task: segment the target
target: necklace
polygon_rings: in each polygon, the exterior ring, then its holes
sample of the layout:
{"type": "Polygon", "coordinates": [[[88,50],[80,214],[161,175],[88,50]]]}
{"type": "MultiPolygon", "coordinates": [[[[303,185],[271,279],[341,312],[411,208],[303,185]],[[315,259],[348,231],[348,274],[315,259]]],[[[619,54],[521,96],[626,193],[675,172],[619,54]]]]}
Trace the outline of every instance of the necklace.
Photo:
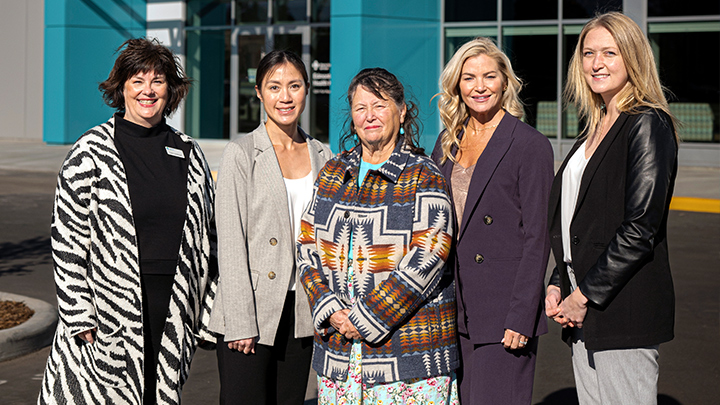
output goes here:
{"type": "Polygon", "coordinates": [[[498,126],[499,124],[500,123],[495,124],[494,125],[481,127],[480,129],[474,128],[476,127],[471,127],[471,128],[475,134],[476,133],[479,131],[482,131],[494,128],[498,126]]]}

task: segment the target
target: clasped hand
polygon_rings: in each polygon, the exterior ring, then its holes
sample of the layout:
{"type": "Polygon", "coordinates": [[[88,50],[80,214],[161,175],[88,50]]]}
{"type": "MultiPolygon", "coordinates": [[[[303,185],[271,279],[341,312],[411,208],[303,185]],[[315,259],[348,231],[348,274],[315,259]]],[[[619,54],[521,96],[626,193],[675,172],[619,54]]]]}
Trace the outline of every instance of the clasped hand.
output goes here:
{"type": "Polygon", "coordinates": [[[362,337],[358,331],[349,319],[348,315],[350,311],[349,309],[344,309],[334,313],[330,316],[329,321],[332,327],[341,334],[348,340],[357,339],[361,339],[362,337]]]}
{"type": "Polygon", "coordinates": [[[553,320],[559,324],[564,328],[569,327],[573,327],[582,328],[587,311],[587,305],[588,299],[584,296],[580,290],[576,288],[566,299],[562,300],[560,289],[556,286],[548,286],[545,302],[545,308],[547,317],[553,320]]]}
{"type": "Polygon", "coordinates": [[[255,353],[255,342],[256,338],[254,337],[252,338],[242,339],[228,342],[228,348],[231,350],[236,350],[245,354],[255,353]]]}

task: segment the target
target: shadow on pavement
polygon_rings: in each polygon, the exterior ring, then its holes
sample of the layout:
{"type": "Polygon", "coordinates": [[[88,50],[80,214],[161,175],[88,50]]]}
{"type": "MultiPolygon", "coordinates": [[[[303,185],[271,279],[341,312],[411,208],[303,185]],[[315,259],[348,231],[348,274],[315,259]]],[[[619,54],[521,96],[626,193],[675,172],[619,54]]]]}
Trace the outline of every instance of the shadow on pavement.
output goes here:
{"type": "Polygon", "coordinates": [[[577,393],[575,388],[565,388],[554,392],[543,398],[542,402],[537,403],[536,405],[578,405],[577,393]]]}
{"type": "Polygon", "coordinates": [[[681,402],[670,396],[662,394],[658,394],[658,405],[681,405],[681,402]]]}
{"type": "MultiPolygon", "coordinates": [[[[575,388],[565,388],[554,392],[547,396],[540,402],[534,405],[579,405],[577,393],[575,388]]],[[[672,397],[664,394],[659,394],[657,400],[657,405],[683,405],[679,401],[672,397]]]]}
{"type": "Polygon", "coordinates": [[[25,274],[33,272],[30,267],[51,263],[52,258],[51,251],[50,238],[46,237],[35,237],[18,243],[6,242],[0,243],[0,276],[14,274],[25,274]]]}

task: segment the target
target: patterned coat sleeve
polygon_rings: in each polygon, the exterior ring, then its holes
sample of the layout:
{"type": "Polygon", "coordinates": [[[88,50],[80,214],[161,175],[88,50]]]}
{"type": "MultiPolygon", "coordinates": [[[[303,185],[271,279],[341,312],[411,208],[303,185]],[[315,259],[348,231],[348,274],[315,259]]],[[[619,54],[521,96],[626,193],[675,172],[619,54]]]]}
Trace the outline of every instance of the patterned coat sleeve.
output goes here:
{"type": "Polygon", "coordinates": [[[453,236],[452,211],[445,180],[439,172],[430,170],[426,167],[420,173],[416,191],[410,248],[396,269],[369,294],[355,305],[348,316],[365,340],[371,343],[378,343],[385,338],[426,300],[435,289],[444,272],[445,263],[449,255],[453,236]]]}
{"type": "Polygon", "coordinates": [[[74,336],[81,332],[97,327],[97,317],[88,276],[90,263],[91,231],[90,217],[91,190],[96,179],[92,156],[79,144],[72,148],[61,168],[58,178],[51,225],[51,241],[60,321],[64,323],[69,336],[74,336]]]}
{"type": "MultiPolygon", "coordinates": [[[[328,279],[323,271],[321,260],[317,248],[314,231],[316,199],[318,186],[316,181],[311,202],[306,209],[301,220],[301,231],[297,243],[297,265],[300,271],[300,280],[306,292],[311,309],[315,329],[321,335],[327,335],[335,332],[329,323],[329,317],[336,312],[348,307],[330,290],[328,279]]],[[[323,172],[321,172],[319,178],[323,178],[323,172]]]]}

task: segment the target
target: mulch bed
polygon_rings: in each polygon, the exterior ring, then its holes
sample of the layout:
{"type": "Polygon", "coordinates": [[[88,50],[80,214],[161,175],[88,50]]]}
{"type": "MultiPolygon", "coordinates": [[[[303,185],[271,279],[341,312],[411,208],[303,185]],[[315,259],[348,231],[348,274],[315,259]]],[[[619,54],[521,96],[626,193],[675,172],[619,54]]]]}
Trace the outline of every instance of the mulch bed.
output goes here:
{"type": "Polygon", "coordinates": [[[10,328],[21,324],[34,315],[34,311],[28,307],[22,302],[10,301],[0,301],[0,330],[10,328]]]}

